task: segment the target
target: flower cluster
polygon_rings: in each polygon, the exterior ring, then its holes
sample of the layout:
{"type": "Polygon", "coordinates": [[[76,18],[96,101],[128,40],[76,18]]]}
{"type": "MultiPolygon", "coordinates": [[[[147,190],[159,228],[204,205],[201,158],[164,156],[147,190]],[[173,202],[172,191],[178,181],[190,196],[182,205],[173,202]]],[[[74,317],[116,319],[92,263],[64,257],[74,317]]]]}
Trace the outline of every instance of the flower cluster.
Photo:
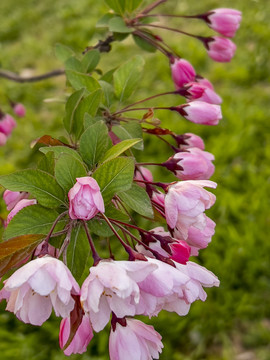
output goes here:
{"type": "MultiPolygon", "coordinates": [[[[220,286],[216,275],[191,259],[208,246],[215,231],[215,223],[205,214],[215,203],[215,195],[207,189],[215,189],[217,184],[210,179],[214,172],[213,155],[206,151],[202,138],[192,133],[179,134],[161,127],[159,119],[154,117],[154,110],[165,109],[177,112],[191,122],[207,125],[217,125],[221,118],[221,99],[209,81],[199,75],[188,61],[168,51],[161,38],[145,29],[148,25],[140,22],[159,2],[148,8],[122,27],[161,51],[169,58],[175,90],[138,101],[115,112],[104,106],[105,90],[112,91],[113,85],[102,79],[92,81],[99,86],[91,93],[86,92],[85,83],[92,65],[97,62],[95,50],[80,67],[87,68],[87,77],[84,73],[74,82],[72,77],[68,79],[76,91],[68,99],[64,125],[70,136],[69,144],[46,135],[35,142],[43,144],[43,161],[36,170],[28,169],[0,178],[0,184],[7,189],[3,196],[8,212],[4,235],[7,239],[0,247],[4,254],[0,269],[0,277],[14,267],[19,268],[6,280],[0,294],[0,300],[5,299],[7,303],[6,310],[12,312],[23,322],[41,326],[50,316],[53,310],[61,318],[59,343],[65,354],[84,353],[95,333],[101,332],[110,322],[109,354],[111,360],[148,360],[159,357],[163,347],[160,336],[153,327],[133,318],[137,316],[155,317],[163,310],[186,316],[193,302],[206,300],[206,287],[220,286]],[[164,163],[138,163],[129,149],[143,142],[138,137],[142,131],[147,135],[153,135],[167,144],[171,153],[164,163]],[[168,94],[184,96],[186,103],[174,106],[137,108],[132,106],[168,94]],[[175,175],[175,181],[168,183],[154,180],[152,173],[146,166],[164,166],[175,175]],[[140,227],[131,215],[132,210],[153,223],[148,229],[140,227]],[[125,113],[135,110],[148,110],[134,125],[134,118],[128,118],[125,113]],[[108,240],[108,248],[102,243],[102,258],[99,250],[100,238],[108,240]],[[92,257],[88,276],[88,257],[90,252],[92,257]],[[119,250],[120,246],[125,250],[125,258],[119,250]],[[84,79],[79,90],[79,78],[84,79]],[[118,241],[118,246],[111,246],[113,241],[118,241]]],[[[204,20],[212,29],[227,37],[233,37],[242,17],[239,11],[228,9],[219,9],[191,17],[204,20]]],[[[230,61],[235,49],[229,39],[218,37],[205,38],[197,37],[207,48],[210,57],[218,61],[230,61]]],[[[140,60],[134,59],[125,68],[114,70],[114,94],[121,104],[127,90],[120,87],[129,67],[131,75],[124,79],[125,86],[139,66],[140,60]]],[[[13,118],[6,114],[0,121],[0,135],[8,136],[15,125],[13,118]]],[[[23,108],[18,105],[14,109],[18,116],[24,116],[23,108]]]]}

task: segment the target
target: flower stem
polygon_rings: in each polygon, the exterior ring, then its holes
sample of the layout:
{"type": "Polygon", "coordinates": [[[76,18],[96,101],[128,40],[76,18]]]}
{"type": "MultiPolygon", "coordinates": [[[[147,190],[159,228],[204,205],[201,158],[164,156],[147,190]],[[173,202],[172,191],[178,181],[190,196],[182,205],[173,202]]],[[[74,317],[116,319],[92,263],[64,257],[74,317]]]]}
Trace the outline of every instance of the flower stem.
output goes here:
{"type": "Polygon", "coordinates": [[[96,266],[99,262],[101,259],[101,258],[98,254],[95,248],[94,243],[90,234],[89,231],[86,221],[83,221],[83,225],[84,225],[85,232],[87,236],[91,250],[93,259],[94,261],[94,266],[96,266]]]}

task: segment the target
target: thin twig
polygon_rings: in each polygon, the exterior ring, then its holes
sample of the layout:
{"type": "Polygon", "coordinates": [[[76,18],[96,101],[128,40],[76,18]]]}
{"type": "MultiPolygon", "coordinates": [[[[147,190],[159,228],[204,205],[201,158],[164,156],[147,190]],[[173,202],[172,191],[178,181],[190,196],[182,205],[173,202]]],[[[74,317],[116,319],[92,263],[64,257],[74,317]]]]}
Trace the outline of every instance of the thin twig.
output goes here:
{"type": "Polygon", "coordinates": [[[65,70],[63,69],[59,69],[40,75],[29,77],[23,77],[13,72],[6,70],[0,70],[0,77],[6,78],[6,79],[14,81],[20,83],[32,82],[36,82],[40,81],[53,77],[60,76],[65,74],[65,70]]]}

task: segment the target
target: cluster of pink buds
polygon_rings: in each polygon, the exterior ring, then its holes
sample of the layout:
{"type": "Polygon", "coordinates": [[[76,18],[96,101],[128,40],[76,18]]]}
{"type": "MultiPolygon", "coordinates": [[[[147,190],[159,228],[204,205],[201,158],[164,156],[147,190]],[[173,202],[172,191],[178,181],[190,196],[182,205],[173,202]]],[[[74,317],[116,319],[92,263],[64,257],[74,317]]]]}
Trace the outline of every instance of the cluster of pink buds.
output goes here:
{"type": "MultiPolygon", "coordinates": [[[[16,126],[16,122],[14,118],[9,114],[6,114],[0,111],[0,146],[4,146],[6,143],[8,138],[11,134],[13,130],[16,126]]],[[[25,115],[25,109],[23,105],[19,103],[15,104],[12,103],[12,107],[15,114],[19,117],[24,117],[25,115]]]]}

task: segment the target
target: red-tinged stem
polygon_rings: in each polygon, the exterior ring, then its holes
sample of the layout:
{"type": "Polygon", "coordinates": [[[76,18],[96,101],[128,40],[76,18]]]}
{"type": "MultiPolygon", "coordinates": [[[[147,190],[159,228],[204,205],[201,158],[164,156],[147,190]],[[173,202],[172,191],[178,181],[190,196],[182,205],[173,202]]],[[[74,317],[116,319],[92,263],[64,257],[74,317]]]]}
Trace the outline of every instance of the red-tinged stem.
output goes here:
{"type": "Polygon", "coordinates": [[[162,189],[166,191],[168,187],[169,185],[170,187],[171,183],[168,184],[159,182],[153,182],[141,180],[134,179],[135,182],[139,182],[141,183],[155,185],[162,188],[162,189]]]}
{"type": "Polygon", "coordinates": [[[86,221],[83,221],[83,225],[84,225],[85,232],[87,236],[91,250],[93,259],[94,261],[94,266],[96,266],[99,262],[101,259],[101,258],[98,254],[95,248],[94,243],[90,234],[89,231],[86,221]]]}
{"type": "Polygon", "coordinates": [[[180,33],[184,35],[185,35],[201,40],[199,39],[201,38],[196,35],[191,34],[181,30],[175,29],[177,28],[172,28],[161,25],[147,24],[136,24],[136,26],[142,27],[140,26],[147,27],[158,28],[175,32],[180,33]]]}
{"type": "Polygon", "coordinates": [[[141,13],[142,14],[147,14],[153,10],[153,9],[157,7],[163,3],[167,2],[167,0],[157,0],[157,1],[147,6],[141,13]]]}
{"type": "Polygon", "coordinates": [[[138,18],[155,17],[163,17],[180,18],[201,18],[202,15],[180,15],[164,14],[140,14],[136,17],[138,18]]]}
{"type": "Polygon", "coordinates": [[[156,163],[150,162],[147,162],[143,163],[136,163],[136,165],[140,166],[144,166],[145,164],[145,166],[149,165],[164,166],[162,163],[156,163]]]}
{"type": "Polygon", "coordinates": [[[63,261],[66,265],[67,264],[66,251],[68,245],[70,241],[71,235],[73,224],[73,222],[70,222],[66,237],[59,251],[58,257],[59,259],[63,252],[63,261]]]}
{"type": "Polygon", "coordinates": [[[138,108],[126,109],[128,110],[123,109],[119,111],[118,111],[111,115],[116,115],[126,112],[141,110],[149,110],[150,108],[156,110],[171,110],[171,108],[169,107],[141,107],[143,108],[138,108]]]}
{"type": "MultiPolygon", "coordinates": [[[[143,31],[137,29],[137,30],[134,31],[133,34],[138,36],[142,38],[147,41],[147,42],[155,47],[160,51],[166,56],[169,58],[171,58],[172,54],[169,52],[162,46],[150,36],[146,36],[148,35],[143,31]]],[[[136,28],[136,25],[133,26],[136,28]]]]}

